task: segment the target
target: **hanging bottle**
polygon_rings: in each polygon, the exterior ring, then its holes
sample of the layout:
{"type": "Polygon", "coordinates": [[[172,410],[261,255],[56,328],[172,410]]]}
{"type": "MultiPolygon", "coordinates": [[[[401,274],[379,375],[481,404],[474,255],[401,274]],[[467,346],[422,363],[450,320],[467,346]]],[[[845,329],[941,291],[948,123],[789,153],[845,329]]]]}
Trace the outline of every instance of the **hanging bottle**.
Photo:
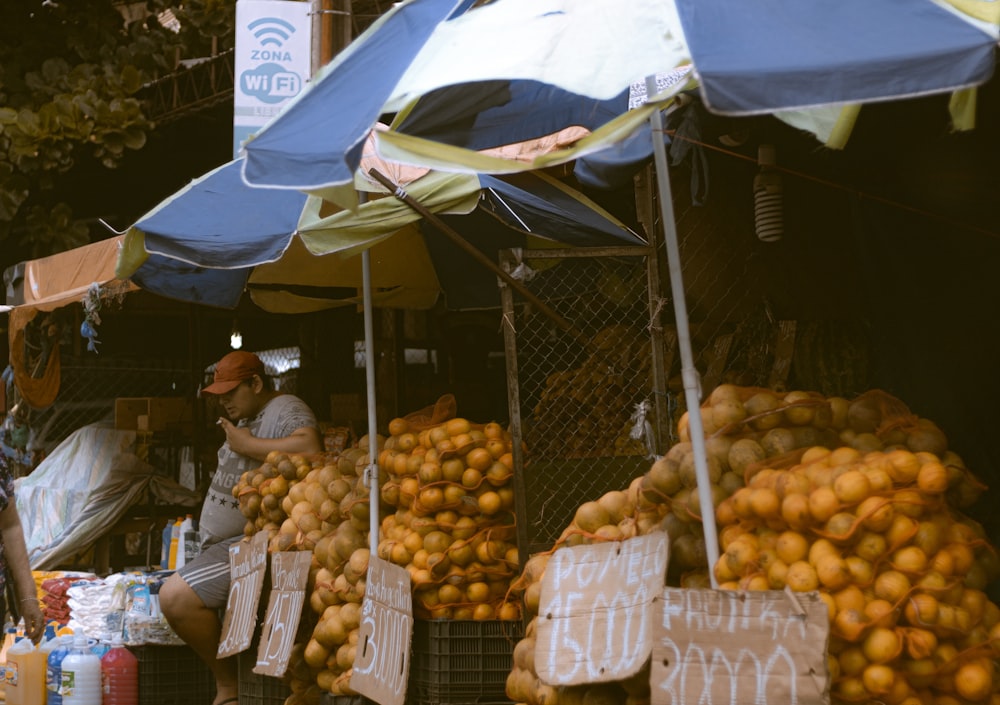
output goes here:
{"type": "Polygon", "coordinates": [[[101,705],[102,695],[100,658],[93,652],[85,634],[79,632],[74,635],[73,647],[63,660],[61,666],[61,685],[62,705],[101,705]]]}
{"type": "Polygon", "coordinates": [[[135,655],[125,646],[123,640],[117,636],[112,640],[111,648],[101,659],[103,695],[103,705],[137,705],[139,697],[138,676],[138,661],[135,655]]]}

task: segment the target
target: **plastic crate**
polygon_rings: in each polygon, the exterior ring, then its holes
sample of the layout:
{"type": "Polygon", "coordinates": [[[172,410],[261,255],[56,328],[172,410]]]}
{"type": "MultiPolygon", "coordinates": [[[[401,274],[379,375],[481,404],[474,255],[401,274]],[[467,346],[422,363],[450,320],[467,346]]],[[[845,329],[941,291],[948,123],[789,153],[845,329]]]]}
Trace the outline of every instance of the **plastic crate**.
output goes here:
{"type": "Polygon", "coordinates": [[[291,694],[291,689],[282,679],[255,673],[252,670],[256,662],[257,648],[256,643],[252,647],[240,653],[238,659],[239,705],[283,705],[285,701],[291,694]]]}
{"type": "Polygon", "coordinates": [[[215,695],[215,680],[206,664],[187,646],[151,645],[129,647],[138,659],[139,705],[191,705],[195,703],[210,703],[215,695]]]}
{"type": "Polygon", "coordinates": [[[524,636],[524,625],[519,621],[414,620],[410,673],[407,690],[407,700],[415,705],[457,705],[510,702],[505,693],[506,680],[512,670],[514,645],[524,636]]]}

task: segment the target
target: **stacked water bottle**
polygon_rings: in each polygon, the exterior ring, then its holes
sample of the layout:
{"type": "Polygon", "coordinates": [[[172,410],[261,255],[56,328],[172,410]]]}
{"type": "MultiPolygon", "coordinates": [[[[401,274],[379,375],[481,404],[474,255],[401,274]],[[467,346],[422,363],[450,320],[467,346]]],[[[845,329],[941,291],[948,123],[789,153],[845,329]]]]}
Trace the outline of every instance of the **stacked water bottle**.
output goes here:
{"type": "Polygon", "coordinates": [[[5,633],[6,664],[4,670],[5,697],[7,705],[137,705],[139,700],[138,661],[119,636],[114,637],[110,644],[91,639],[83,632],[70,633],[64,628],[57,631],[57,623],[49,623],[42,642],[37,646],[8,622],[5,633]]]}

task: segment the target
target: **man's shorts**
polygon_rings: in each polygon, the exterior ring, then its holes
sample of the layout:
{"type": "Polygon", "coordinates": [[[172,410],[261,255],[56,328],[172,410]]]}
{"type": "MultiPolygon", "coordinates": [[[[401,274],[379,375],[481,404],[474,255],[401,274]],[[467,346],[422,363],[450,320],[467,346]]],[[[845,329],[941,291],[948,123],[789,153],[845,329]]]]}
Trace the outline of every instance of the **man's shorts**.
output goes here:
{"type": "Polygon", "coordinates": [[[209,608],[224,608],[227,602],[231,579],[229,547],[244,537],[240,535],[208,546],[191,561],[186,563],[177,572],[209,608]]]}

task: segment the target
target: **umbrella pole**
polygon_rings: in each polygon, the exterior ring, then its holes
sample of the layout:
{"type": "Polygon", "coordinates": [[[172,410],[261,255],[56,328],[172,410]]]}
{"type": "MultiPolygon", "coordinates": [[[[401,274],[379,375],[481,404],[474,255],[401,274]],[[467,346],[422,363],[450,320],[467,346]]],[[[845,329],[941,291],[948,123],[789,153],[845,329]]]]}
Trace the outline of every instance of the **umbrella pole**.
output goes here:
{"type": "Polygon", "coordinates": [[[368,173],[387,189],[398,199],[407,205],[436,227],[461,249],[487,268],[533,305],[544,315],[586,347],[590,347],[593,341],[532,292],[521,282],[514,278],[467,241],[463,237],[415,199],[407,194],[403,189],[375,168],[371,168],[368,173]]]}
{"type": "Polygon", "coordinates": [[[379,542],[379,509],[380,497],[377,438],[377,424],[375,382],[375,368],[370,248],[362,251],[363,299],[363,310],[365,345],[365,360],[369,451],[369,463],[365,470],[366,474],[365,480],[369,490],[370,535],[369,539],[371,556],[376,556],[379,542]]]}
{"type": "MultiPolygon", "coordinates": [[[[709,574],[712,587],[719,588],[713,569],[719,558],[717,531],[711,487],[709,480],[704,432],[700,410],[700,377],[694,364],[680,261],[675,219],[672,201],[670,180],[663,136],[664,132],[663,118],[660,110],[655,110],[650,117],[650,128],[654,151],[654,160],[659,202],[665,237],[669,274],[682,367],[682,377],[689,422],[689,429],[695,463],[698,495],[700,504],[705,542],[709,565],[709,574]]],[[[646,81],[647,98],[656,92],[655,76],[647,76],[646,81]]]]}

